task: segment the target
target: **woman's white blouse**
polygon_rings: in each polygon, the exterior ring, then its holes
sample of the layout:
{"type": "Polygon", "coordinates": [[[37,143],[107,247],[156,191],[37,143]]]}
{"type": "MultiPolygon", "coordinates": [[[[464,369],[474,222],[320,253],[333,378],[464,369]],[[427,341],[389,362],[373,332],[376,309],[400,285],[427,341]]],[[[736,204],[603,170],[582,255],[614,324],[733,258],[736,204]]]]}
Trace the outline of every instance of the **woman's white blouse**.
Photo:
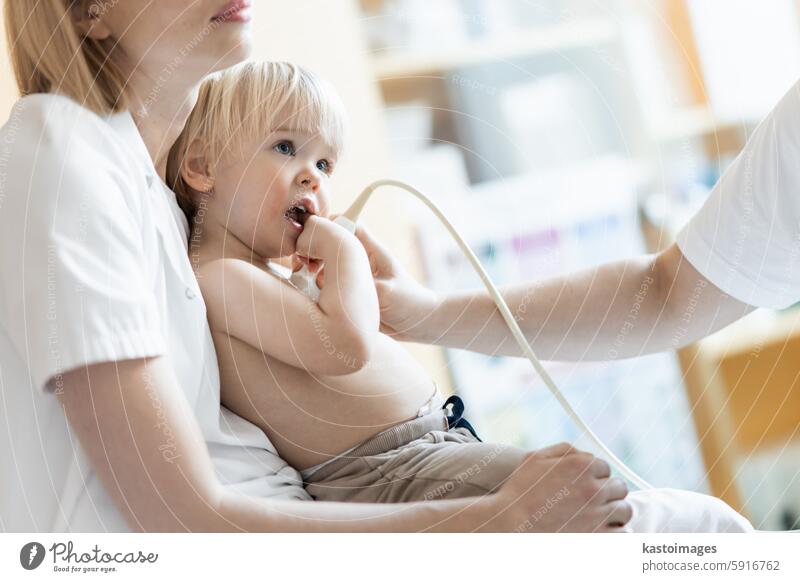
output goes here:
{"type": "MultiPolygon", "coordinates": [[[[0,132],[0,420],[0,531],[124,531],[128,529],[70,431],[54,391],[61,390],[61,373],[88,364],[160,355],[168,356],[185,396],[191,404],[222,482],[254,496],[308,499],[296,471],[282,462],[262,430],[220,406],[218,368],[204,305],[187,251],[188,226],[173,194],[159,178],[130,113],[100,117],[63,96],[42,94],[21,98],[0,132]]],[[[166,427],[154,427],[163,432],[163,454],[169,458],[172,435],[166,427]]]]}

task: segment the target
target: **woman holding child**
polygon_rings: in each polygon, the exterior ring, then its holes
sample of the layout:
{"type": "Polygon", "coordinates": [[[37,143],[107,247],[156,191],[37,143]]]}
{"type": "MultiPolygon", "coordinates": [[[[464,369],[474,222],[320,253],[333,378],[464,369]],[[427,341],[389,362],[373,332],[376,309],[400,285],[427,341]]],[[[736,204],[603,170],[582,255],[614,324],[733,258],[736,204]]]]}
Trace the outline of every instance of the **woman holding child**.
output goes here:
{"type": "MultiPolygon", "coordinates": [[[[0,466],[5,476],[0,495],[0,528],[9,531],[513,531],[528,523],[531,531],[627,531],[634,510],[620,481],[610,477],[608,464],[563,444],[523,455],[503,486],[483,496],[400,504],[312,502],[297,470],[280,458],[268,435],[271,427],[232,397],[221,407],[220,372],[215,348],[241,340],[241,328],[223,336],[214,327],[214,303],[204,301],[197,276],[214,261],[190,262],[190,225],[173,191],[166,187],[168,162],[174,162],[170,185],[185,192],[226,199],[221,185],[224,170],[243,178],[269,168],[263,156],[280,156],[298,166],[283,190],[295,214],[275,213],[285,235],[255,240],[232,235],[232,227],[255,237],[253,218],[264,208],[242,205],[229,219],[230,245],[220,245],[221,252],[242,252],[240,263],[282,255],[287,243],[304,256],[334,259],[325,242],[347,252],[350,262],[326,274],[327,299],[321,300],[318,317],[342,317],[335,304],[367,297],[366,303],[349,307],[363,316],[352,324],[360,330],[376,327],[377,300],[372,275],[378,272],[378,291],[385,296],[387,277],[409,282],[407,297],[430,297],[411,283],[363,230],[357,239],[332,227],[321,191],[332,155],[298,156],[299,144],[282,139],[263,152],[257,145],[241,166],[209,166],[207,155],[192,155],[193,139],[171,160],[170,153],[191,114],[198,127],[219,112],[206,100],[192,113],[203,78],[247,59],[250,48],[248,1],[174,0],[149,10],[151,1],[15,0],[5,4],[6,27],[21,97],[0,134],[6,148],[0,177],[0,378],[7,429],[0,438],[0,466]],[[536,512],[566,485],[569,489],[552,511],[540,516],[536,512]],[[294,191],[319,193],[301,204],[310,217],[299,218],[294,191]]],[[[356,341],[347,348],[365,361],[371,348],[356,341]]],[[[298,464],[318,465],[319,457],[297,455],[298,464]]],[[[732,529],[737,517],[727,517],[714,527],[732,529]]],[[[202,243],[205,253],[214,248],[211,229],[202,243]]],[[[284,355],[303,367],[302,357],[287,350],[284,355]]],[[[239,273],[252,290],[253,273],[239,273]]],[[[349,372],[324,368],[330,378],[349,372]]]]}

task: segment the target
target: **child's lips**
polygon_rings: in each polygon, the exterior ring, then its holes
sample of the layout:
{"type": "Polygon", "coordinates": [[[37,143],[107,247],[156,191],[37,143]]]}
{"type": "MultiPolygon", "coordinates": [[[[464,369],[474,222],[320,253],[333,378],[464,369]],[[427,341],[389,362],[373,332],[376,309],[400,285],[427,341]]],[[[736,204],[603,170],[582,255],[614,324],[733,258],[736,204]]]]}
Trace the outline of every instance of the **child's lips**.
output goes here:
{"type": "Polygon", "coordinates": [[[286,210],[284,216],[291,225],[294,230],[302,231],[304,225],[309,216],[313,215],[317,215],[319,211],[317,203],[315,199],[309,196],[304,196],[286,210]]]}
{"type": "Polygon", "coordinates": [[[295,220],[288,214],[283,217],[289,224],[291,230],[297,232],[302,232],[303,228],[303,224],[295,220]]]}

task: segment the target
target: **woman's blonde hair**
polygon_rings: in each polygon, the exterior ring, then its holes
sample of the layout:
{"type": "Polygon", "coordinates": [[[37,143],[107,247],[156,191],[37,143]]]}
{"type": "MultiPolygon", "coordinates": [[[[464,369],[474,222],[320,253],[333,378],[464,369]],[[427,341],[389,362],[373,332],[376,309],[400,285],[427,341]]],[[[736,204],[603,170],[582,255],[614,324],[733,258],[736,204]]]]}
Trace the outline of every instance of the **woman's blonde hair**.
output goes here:
{"type": "Polygon", "coordinates": [[[253,139],[266,139],[269,134],[281,128],[287,128],[321,137],[338,154],[343,148],[346,119],[343,104],[332,86],[302,67],[287,62],[246,62],[207,77],[201,86],[196,104],[182,132],[170,152],[167,167],[167,183],[176,194],[179,204],[191,222],[197,210],[197,193],[182,179],[181,170],[190,147],[196,143],[207,166],[213,169],[224,155],[236,146],[253,139]]]}
{"type": "MultiPolygon", "coordinates": [[[[71,11],[88,9],[89,3],[85,0],[6,0],[4,14],[7,40],[17,84],[22,95],[57,92],[66,95],[99,114],[121,111],[128,107],[124,95],[125,79],[99,41],[83,37],[74,24],[71,11]]],[[[94,6],[103,11],[103,3],[94,6]]]]}

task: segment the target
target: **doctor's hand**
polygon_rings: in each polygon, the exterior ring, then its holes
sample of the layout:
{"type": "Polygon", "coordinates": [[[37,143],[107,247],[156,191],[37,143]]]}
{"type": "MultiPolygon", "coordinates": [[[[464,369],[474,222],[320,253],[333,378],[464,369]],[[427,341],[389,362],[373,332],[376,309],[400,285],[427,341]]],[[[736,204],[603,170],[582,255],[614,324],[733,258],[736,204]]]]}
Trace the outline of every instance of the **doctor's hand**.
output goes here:
{"type": "Polygon", "coordinates": [[[564,442],[528,454],[520,466],[492,498],[495,516],[483,529],[490,531],[542,532],[597,532],[620,533],[630,531],[626,526],[632,517],[632,506],[625,500],[628,490],[624,481],[610,477],[610,466],[590,453],[581,452],[564,442]]]}
{"type": "Polygon", "coordinates": [[[439,304],[439,298],[435,292],[416,281],[398,260],[362,226],[358,224],[355,234],[366,250],[374,278],[381,310],[381,318],[380,331],[398,340],[407,341],[420,341],[425,334],[424,330],[430,316],[439,304]]]}

